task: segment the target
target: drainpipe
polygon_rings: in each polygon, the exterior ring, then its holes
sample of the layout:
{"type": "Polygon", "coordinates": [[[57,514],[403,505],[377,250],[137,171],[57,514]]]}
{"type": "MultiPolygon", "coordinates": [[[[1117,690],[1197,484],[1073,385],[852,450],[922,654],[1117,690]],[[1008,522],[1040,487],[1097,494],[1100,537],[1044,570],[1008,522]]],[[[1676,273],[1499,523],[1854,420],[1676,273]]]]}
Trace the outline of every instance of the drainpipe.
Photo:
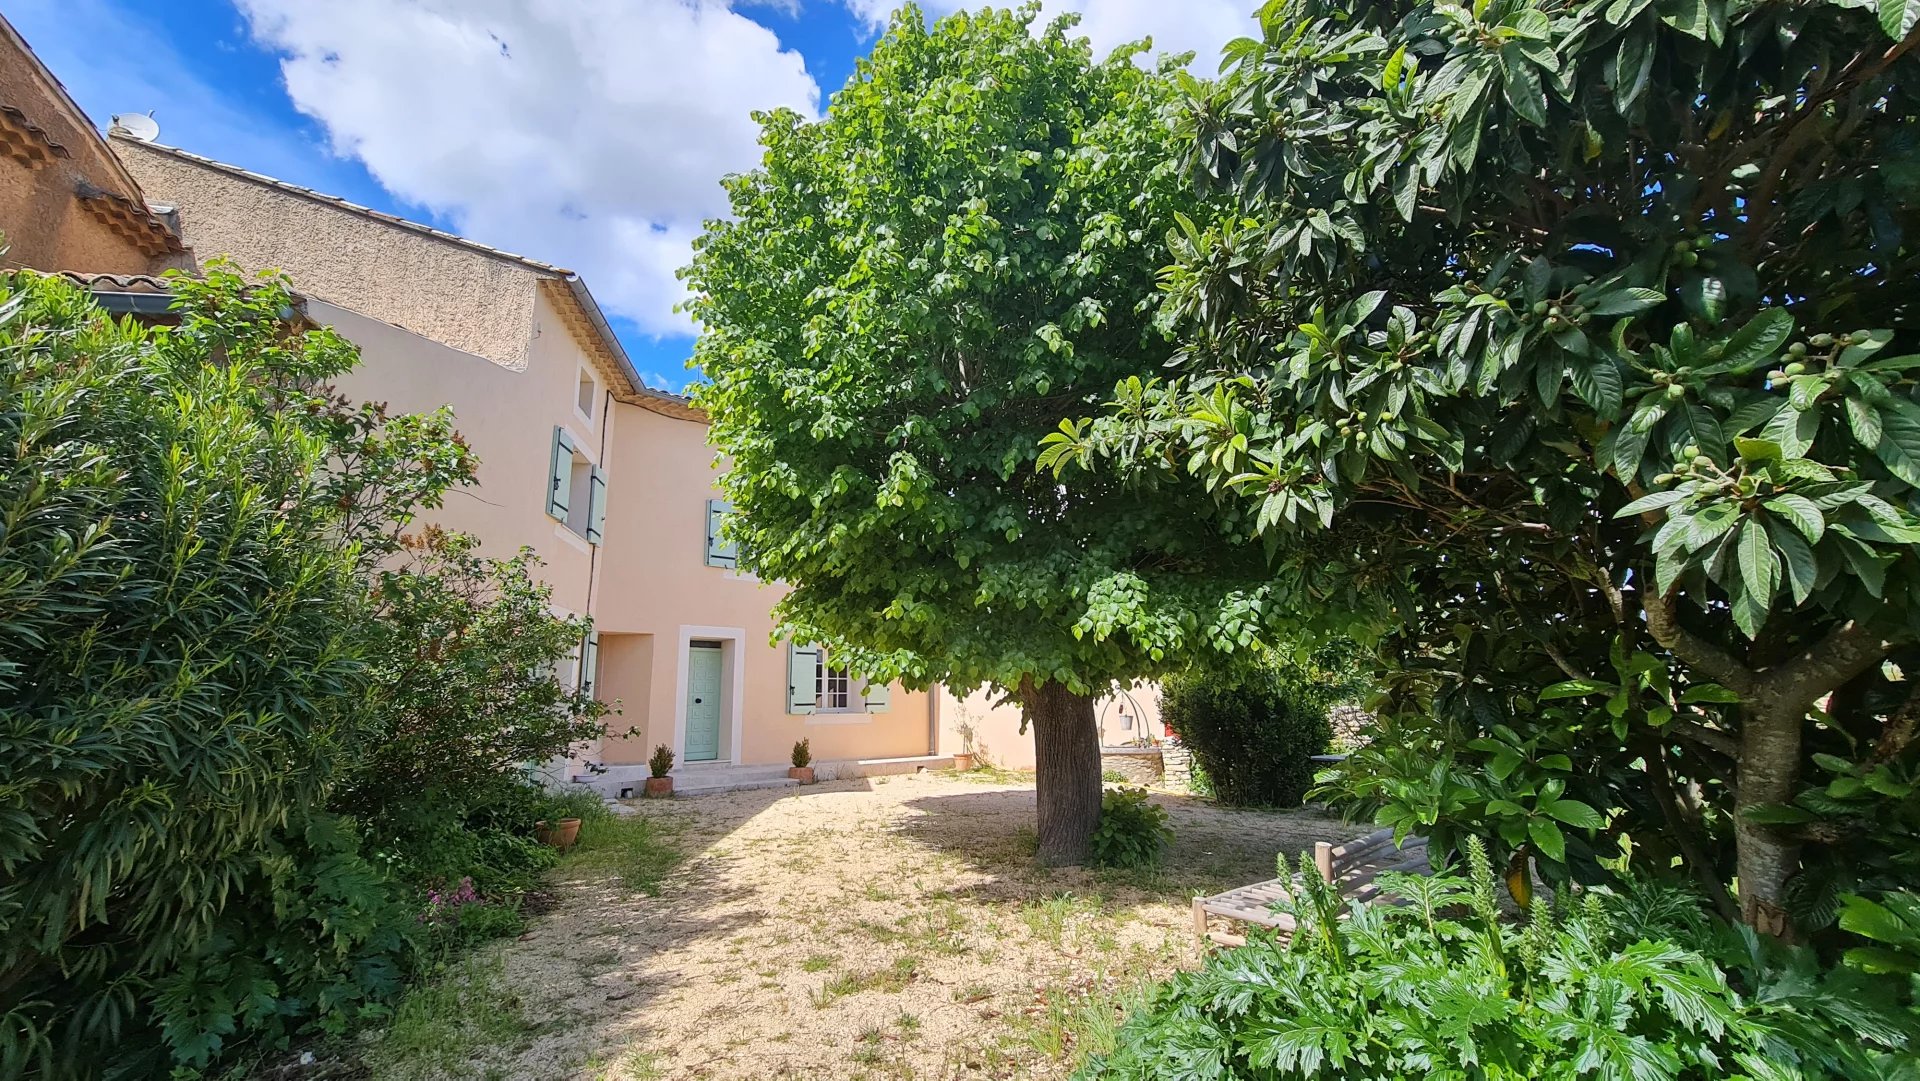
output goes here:
{"type": "Polygon", "coordinates": [[[939,703],[943,685],[935,683],[928,688],[928,756],[937,756],[939,741],[939,703]]]}

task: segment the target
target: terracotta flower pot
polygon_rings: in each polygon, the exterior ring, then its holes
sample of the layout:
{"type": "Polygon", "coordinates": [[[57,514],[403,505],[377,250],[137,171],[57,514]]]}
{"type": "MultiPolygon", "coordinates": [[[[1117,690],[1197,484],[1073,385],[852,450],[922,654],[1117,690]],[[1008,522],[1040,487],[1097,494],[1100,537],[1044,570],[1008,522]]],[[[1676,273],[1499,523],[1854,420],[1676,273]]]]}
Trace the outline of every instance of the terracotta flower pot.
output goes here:
{"type": "Polygon", "coordinates": [[[962,752],[953,755],[954,770],[959,771],[969,771],[974,768],[974,754],[962,752]]]}
{"type": "Polygon", "coordinates": [[[666,777],[650,777],[645,780],[644,795],[649,798],[670,797],[673,793],[673,779],[669,776],[666,777]]]}
{"type": "Polygon", "coordinates": [[[799,781],[803,784],[810,784],[815,783],[815,777],[814,768],[810,766],[800,767],[796,766],[789,769],[788,776],[799,781]]]}
{"type": "Polygon", "coordinates": [[[542,843],[563,851],[567,850],[576,843],[581,825],[581,818],[566,818],[552,824],[542,821],[536,823],[536,838],[542,843]]]}

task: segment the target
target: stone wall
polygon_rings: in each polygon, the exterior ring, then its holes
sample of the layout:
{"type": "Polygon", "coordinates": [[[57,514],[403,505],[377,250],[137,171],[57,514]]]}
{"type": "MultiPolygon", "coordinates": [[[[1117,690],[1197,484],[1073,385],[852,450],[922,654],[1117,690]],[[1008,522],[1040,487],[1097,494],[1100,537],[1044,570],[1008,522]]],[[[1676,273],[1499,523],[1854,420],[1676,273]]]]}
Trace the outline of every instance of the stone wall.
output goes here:
{"type": "Polygon", "coordinates": [[[1101,764],[1102,774],[1117,773],[1124,776],[1127,784],[1156,787],[1162,786],[1163,767],[1161,750],[1157,748],[1103,748],[1101,752],[1101,764]]]}
{"type": "Polygon", "coordinates": [[[1181,791],[1190,791],[1192,780],[1192,760],[1191,751],[1176,740],[1170,740],[1161,747],[1164,787],[1181,791]]]}

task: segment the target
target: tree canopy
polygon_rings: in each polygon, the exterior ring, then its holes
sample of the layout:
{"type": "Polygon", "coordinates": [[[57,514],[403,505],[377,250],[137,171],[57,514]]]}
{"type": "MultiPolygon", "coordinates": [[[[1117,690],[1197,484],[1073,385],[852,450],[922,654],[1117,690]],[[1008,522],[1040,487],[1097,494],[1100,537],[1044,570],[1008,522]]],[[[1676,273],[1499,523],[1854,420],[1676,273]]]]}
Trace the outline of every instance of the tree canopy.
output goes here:
{"type": "Polygon", "coordinates": [[[1049,441],[1046,464],[1188,482],[1223,494],[1218,521],[1250,514],[1274,563],[1275,625],[1341,624],[1382,638],[1390,732],[1347,778],[1388,822],[1447,838],[1480,831],[1515,862],[1586,875],[1622,841],[1683,861],[1722,895],[1735,878],[1747,920],[1783,932],[1791,909],[1817,923],[1831,916],[1832,885],[1799,875],[1802,841],[1860,839],[1856,826],[1791,804],[1813,764],[1912,812],[1916,668],[1920,447],[1914,293],[1920,178],[1912,2],[1737,3],[1726,0],[1479,0],[1471,6],[1283,0],[1262,9],[1260,38],[1233,42],[1218,83],[1188,82],[1181,120],[1189,175],[1229,201],[1180,227],[1163,284],[1181,342],[1173,379],[1123,385],[1104,416],[1070,423],[1049,441]]]}
{"type": "Polygon", "coordinates": [[[1034,470],[1038,441],[1061,417],[1094,406],[1120,378],[1157,370],[1172,348],[1155,322],[1155,277],[1174,208],[1187,198],[1166,122],[1169,82],[1137,67],[1129,50],[1097,62],[1066,19],[1030,33],[1037,8],[956,15],[929,25],[917,9],[904,9],[818,123],[786,110],[763,115],[763,166],[728,181],[734,217],[710,223],[687,273],[702,333],[693,359],[710,380],[695,397],[712,415],[712,441],[732,462],[724,480],[743,568],[792,587],[777,609],[784,634],[826,642],[861,673],[1028,695],[1050,686],[1079,697],[1166,666],[1186,651],[1248,636],[1247,605],[1217,560],[1195,575],[1217,527],[1195,514],[1205,496],[1171,488],[1160,498],[1102,479],[1068,488],[1034,470]]]}

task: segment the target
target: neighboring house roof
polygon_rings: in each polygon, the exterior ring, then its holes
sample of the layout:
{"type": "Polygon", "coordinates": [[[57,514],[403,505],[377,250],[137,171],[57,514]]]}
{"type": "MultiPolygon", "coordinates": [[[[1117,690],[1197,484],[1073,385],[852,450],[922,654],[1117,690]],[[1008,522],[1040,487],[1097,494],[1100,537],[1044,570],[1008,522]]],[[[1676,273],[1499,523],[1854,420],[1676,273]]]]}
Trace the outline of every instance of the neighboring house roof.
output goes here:
{"type": "Polygon", "coordinates": [[[0,16],[0,55],[19,58],[24,63],[4,85],[22,100],[0,100],[0,152],[31,171],[46,168],[56,160],[67,162],[81,177],[74,193],[92,216],[147,257],[183,253],[182,242],[167,220],[146,205],[139,184],[100,138],[94,124],[11,24],[0,16]]]}
{"type": "Polygon", "coordinates": [[[707,416],[686,397],[648,387],[611,327],[605,315],[578,273],[337,197],[171,146],[136,138],[116,130],[109,138],[126,140],[218,172],[338,209],[523,267],[539,276],[541,289],[554,302],[575,335],[608,371],[626,384],[615,389],[615,398],[669,416],[705,423],[707,416]]]}

